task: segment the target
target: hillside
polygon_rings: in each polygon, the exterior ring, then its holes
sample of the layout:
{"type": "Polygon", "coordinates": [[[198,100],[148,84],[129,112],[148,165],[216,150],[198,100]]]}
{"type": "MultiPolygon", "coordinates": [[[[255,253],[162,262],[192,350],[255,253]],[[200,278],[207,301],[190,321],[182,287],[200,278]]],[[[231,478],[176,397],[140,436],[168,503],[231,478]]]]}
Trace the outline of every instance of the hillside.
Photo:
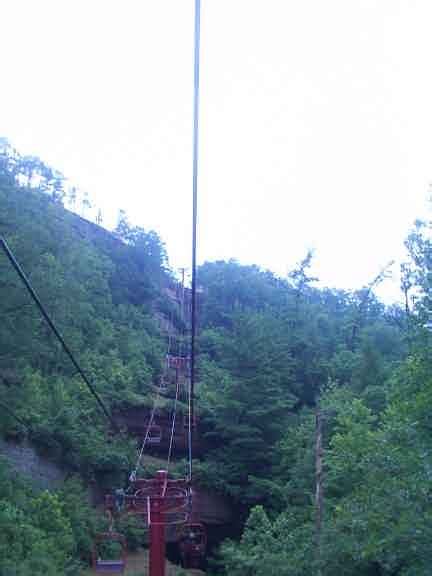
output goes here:
{"type": "MultiPolygon", "coordinates": [[[[316,288],[310,275],[311,253],[284,280],[254,266],[243,266],[234,261],[205,263],[197,271],[200,285],[197,408],[198,417],[193,484],[225,498],[237,520],[211,541],[210,571],[229,575],[298,576],[319,572],[324,575],[399,575],[427,574],[430,557],[428,542],[431,534],[429,491],[431,368],[429,331],[425,328],[430,308],[431,248],[428,225],[419,224],[407,241],[411,259],[405,268],[404,284],[407,306],[387,308],[372,293],[380,278],[363,289],[351,292],[316,288]],[[215,545],[227,535],[234,537],[215,552],[215,545]],[[320,499],[314,500],[317,482],[322,491],[320,499]]],[[[14,482],[6,464],[0,462],[0,573],[25,575],[76,574],[89,559],[93,534],[107,523],[87,502],[89,485],[100,494],[126,485],[137,458],[137,420],[148,418],[155,390],[162,375],[167,347],[167,326],[179,342],[187,329],[171,295],[175,282],[162,241],[156,233],[130,226],[123,213],[113,234],[65,209],[63,179],[36,159],[22,158],[6,147],[0,155],[0,234],[5,237],[53,319],[112,415],[122,419],[129,433],[114,433],[35,307],[6,258],[0,255],[0,387],[1,395],[0,432],[5,441],[26,442],[66,472],[67,479],[60,489],[42,492],[23,480],[14,482]]],[[[129,548],[135,550],[146,540],[141,525],[131,522],[118,527],[127,534],[129,548]]],[[[174,474],[184,468],[185,447],[175,450],[174,474]]],[[[167,392],[159,417],[172,411],[172,395],[167,392]]],[[[166,445],[152,446],[150,453],[161,458],[166,445]]],[[[150,459],[142,472],[151,473],[154,467],[150,459]]]]}

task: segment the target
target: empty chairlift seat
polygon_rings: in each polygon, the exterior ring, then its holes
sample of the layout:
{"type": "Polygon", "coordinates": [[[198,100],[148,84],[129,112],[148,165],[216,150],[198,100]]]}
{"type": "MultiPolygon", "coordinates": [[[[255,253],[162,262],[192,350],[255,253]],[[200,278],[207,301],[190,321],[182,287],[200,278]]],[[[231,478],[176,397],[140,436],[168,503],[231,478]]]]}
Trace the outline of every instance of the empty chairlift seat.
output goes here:
{"type": "Polygon", "coordinates": [[[147,439],[147,443],[151,445],[156,445],[161,443],[162,439],[162,427],[156,424],[152,424],[149,429],[148,432],[147,439]]]}
{"type": "Polygon", "coordinates": [[[160,377],[159,386],[159,392],[163,394],[167,393],[168,389],[168,380],[166,376],[162,376],[160,377]]]}
{"type": "Polygon", "coordinates": [[[126,540],[123,535],[115,532],[98,533],[95,538],[92,555],[93,572],[104,574],[123,574],[126,568],[126,540]]]}
{"type": "MultiPolygon", "coordinates": [[[[189,427],[189,415],[190,414],[186,413],[184,414],[183,415],[183,426],[186,431],[189,427]]],[[[197,417],[195,411],[191,423],[191,425],[193,429],[195,429],[197,425],[197,417]]]]}
{"type": "Polygon", "coordinates": [[[168,369],[174,369],[179,370],[183,372],[188,372],[190,363],[189,357],[183,356],[175,356],[170,354],[166,356],[166,363],[168,369]]]}

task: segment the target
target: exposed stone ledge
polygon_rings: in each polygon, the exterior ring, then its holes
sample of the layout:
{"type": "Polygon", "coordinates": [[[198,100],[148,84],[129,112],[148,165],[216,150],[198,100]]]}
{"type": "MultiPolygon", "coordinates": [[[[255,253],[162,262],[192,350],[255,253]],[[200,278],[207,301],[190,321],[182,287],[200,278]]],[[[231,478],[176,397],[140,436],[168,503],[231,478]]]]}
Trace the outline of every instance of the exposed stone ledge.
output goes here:
{"type": "Polygon", "coordinates": [[[23,442],[19,444],[0,439],[0,456],[4,458],[8,463],[12,470],[31,481],[35,488],[52,490],[61,487],[66,477],[66,472],[58,467],[57,465],[37,453],[34,447],[27,442],[23,442]]]}

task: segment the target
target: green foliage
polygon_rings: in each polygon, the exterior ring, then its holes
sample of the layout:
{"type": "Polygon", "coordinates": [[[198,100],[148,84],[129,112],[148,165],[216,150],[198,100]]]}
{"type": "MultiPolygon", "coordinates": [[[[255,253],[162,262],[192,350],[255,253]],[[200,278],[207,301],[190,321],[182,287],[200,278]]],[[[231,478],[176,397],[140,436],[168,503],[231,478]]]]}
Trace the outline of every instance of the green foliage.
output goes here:
{"type": "Polygon", "coordinates": [[[228,541],[223,545],[220,552],[226,574],[230,576],[305,576],[312,573],[315,568],[313,550],[311,544],[313,536],[311,523],[299,524],[298,519],[292,513],[284,513],[272,522],[267,515],[262,507],[258,506],[251,510],[240,544],[228,541]]]}
{"type": "MultiPolygon", "coordinates": [[[[336,309],[334,298],[327,293],[327,306],[332,303],[331,322],[343,311],[340,324],[334,325],[330,333],[338,335],[334,345],[327,348],[330,385],[321,386],[320,406],[324,421],[324,515],[318,542],[314,519],[315,457],[315,428],[313,415],[304,409],[290,423],[281,441],[276,445],[271,492],[282,494],[278,504],[268,502],[269,510],[273,509],[273,520],[261,508],[252,510],[239,544],[228,542],[221,547],[221,562],[227,574],[280,574],[294,575],[318,573],[324,576],[338,574],[349,576],[420,576],[429,574],[432,561],[430,546],[432,519],[430,503],[431,406],[432,396],[432,365],[430,327],[432,256],[429,225],[419,223],[407,242],[412,261],[405,266],[405,290],[416,290],[420,295],[413,309],[406,305],[405,316],[394,309],[387,315],[369,295],[367,306],[364,298],[367,291],[339,301],[336,309]],[[404,330],[412,353],[403,361],[406,350],[399,328],[404,330]]],[[[299,356],[293,353],[294,363],[299,356]]]]}
{"type": "MultiPolygon", "coordinates": [[[[204,457],[193,463],[196,481],[229,496],[235,505],[250,513],[240,542],[225,542],[219,556],[228,576],[247,575],[305,576],[310,574],[360,576],[407,576],[429,574],[432,561],[429,545],[431,539],[430,482],[432,371],[431,335],[428,329],[432,299],[432,244],[429,224],[419,223],[406,242],[412,259],[402,268],[406,310],[386,309],[372,294],[374,283],[354,292],[314,288],[310,252],[285,281],[255,266],[243,266],[234,261],[206,263],[199,270],[199,352],[197,396],[204,457]],[[315,409],[318,403],[323,415],[324,473],[324,513],[319,539],[315,527],[315,409]]],[[[123,212],[113,235],[66,211],[61,203],[65,197],[72,204],[75,191],[65,189],[64,177],[35,158],[22,158],[3,141],[0,146],[0,227],[46,306],[94,385],[112,410],[151,403],[151,389],[160,376],[165,346],[153,317],[158,313],[181,331],[186,328],[166,290],[172,282],[165,247],[155,232],[131,226],[123,212]]],[[[122,485],[136,457],[134,443],[123,435],[111,437],[95,403],[69,363],[5,258],[0,257],[0,390],[2,401],[19,419],[4,410],[0,418],[0,434],[17,439],[27,435],[39,450],[88,481],[95,481],[102,489],[122,485]]],[[[67,482],[61,492],[35,494],[21,482],[13,483],[0,465],[0,574],[76,574],[76,559],[89,560],[93,533],[105,525],[86,502],[84,484],[76,479],[67,482]]],[[[132,550],[140,546],[145,538],[142,530],[132,519],[121,526],[132,550]]]]}
{"type": "Polygon", "coordinates": [[[77,573],[78,566],[75,559],[81,554],[80,542],[84,536],[84,522],[77,528],[76,517],[81,513],[89,512],[89,505],[82,507],[82,496],[75,495],[74,503],[81,507],[77,510],[71,507],[71,501],[66,502],[63,494],[51,493],[47,491],[35,494],[30,487],[12,475],[4,464],[0,462],[0,574],[21,575],[34,574],[40,576],[45,574],[54,575],[61,573],[68,574],[77,573]]]}
{"type": "Polygon", "coordinates": [[[93,544],[93,536],[100,522],[98,515],[86,497],[86,489],[82,482],[77,478],[71,478],[65,482],[58,494],[61,504],[62,511],[69,521],[74,543],[74,557],[80,558],[87,563],[90,561],[93,544]]]}
{"type": "MultiPolygon", "coordinates": [[[[116,238],[64,209],[61,202],[61,177],[35,159],[22,158],[5,144],[0,151],[0,202],[3,216],[0,220],[0,233],[4,235],[54,321],[95,387],[113,409],[148,395],[160,372],[164,345],[152,317],[156,300],[160,298],[161,285],[170,279],[165,271],[166,255],[163,245],[155,233],[130,227],[116,238]]],[[[134,445],[124,439],[113,443],[107,433],[106,425],[95,402],[67,359],[6,258],[0,254],[0,312],[2,319],[0,330],[0,390],[3,402],[26,423],[32,440],[41,451],[87,478],[96,477],[106,485],[121,482],[130,469],[134,445]]],[[[21,437],[25,431],[23,426],[4,413],[0,419],[0,432],[10,437],[21,437]]]]}
{"type": "MultiPolygon", "coordinates": [[[[382,391],[404,349],[401,333],[369,290],[352,293],[315,289],[310,284],[315,280],[309,273],[312,255],[308,255],[289,276],[289,281],[282,281],[254,266],[241,266],[234,261],[207,263],[199,269],[199,282],[205,292],[201,306],[201,331],[199,343],[199,401],[203,412],[201,423],[209,448],[205,464],[199,468],[206,480],[247,505],[260,502],[276,508],[283,499],[282,491],[273,478],[283,470],[293,483],[309,482],[308,499],[312,490],[310,474],[305,476],[300,468],[301,457],[312,465],[311,448],[294,463],[281,464],[281,440],[286,443],[300,433],[295,416],[303,408],[313,407],[317,398],[331,383],[367,394],[371,408],[378,412],[385,408],[385,395],[382,391]]],[[[282,461],[288,462],[288,455],[282,461]]]]}
{"type": "Polygon", "coordinates": [[[408,359],[396,373],[388,394],[388,405],[378,418],[360,397],[355,397],[354,392],[337,388],[330,390],[322,400],[322,411],[325,416],[325,513],[321,536],[320,554],[318,558],[314,533],[312,499],[314,479],[313,450],[314,430],[312,417],[306,414],[299,420],[296,430],[280,443],[281,464],[276,468],[289,506],[272,521],[254,512],[247,524],[240,545],[227,544],[222,547],[222,558],[228,574],[258,574],[272,573],[274,565],[281,575],[313,574],[319,564],[321,574],[330,576],[336,573],[355,576],[380,574],[386,576],[398,574],[405,576],[429,574],[432,559],[429,545],[432,534],[432,518],[430,506],[430,468],[429,457],[432,447],[430,435],[430,407],[432,399],[432,383],[429,360],[420,354],[408,359]]]}

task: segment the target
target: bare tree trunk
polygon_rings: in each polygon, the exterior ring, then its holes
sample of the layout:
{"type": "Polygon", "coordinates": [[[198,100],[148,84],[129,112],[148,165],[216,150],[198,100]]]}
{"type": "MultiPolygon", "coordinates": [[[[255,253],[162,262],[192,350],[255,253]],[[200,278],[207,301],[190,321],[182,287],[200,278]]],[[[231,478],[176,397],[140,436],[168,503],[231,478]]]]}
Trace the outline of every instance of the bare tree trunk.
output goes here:
{"type": "Polygon", "coordinates": [[[315,450],[315,478],[316,482],[315,503],[316,512],[315,527],[315,534],[316,556],[318,568],[317,575],[321,576],[320,558],[321,554],[321,532],[323,509],[323,497],[322,474],[322,458],[323,454],[322,445],[322,414],[318,403],[316,411],[316,427],[315,450]]]}

